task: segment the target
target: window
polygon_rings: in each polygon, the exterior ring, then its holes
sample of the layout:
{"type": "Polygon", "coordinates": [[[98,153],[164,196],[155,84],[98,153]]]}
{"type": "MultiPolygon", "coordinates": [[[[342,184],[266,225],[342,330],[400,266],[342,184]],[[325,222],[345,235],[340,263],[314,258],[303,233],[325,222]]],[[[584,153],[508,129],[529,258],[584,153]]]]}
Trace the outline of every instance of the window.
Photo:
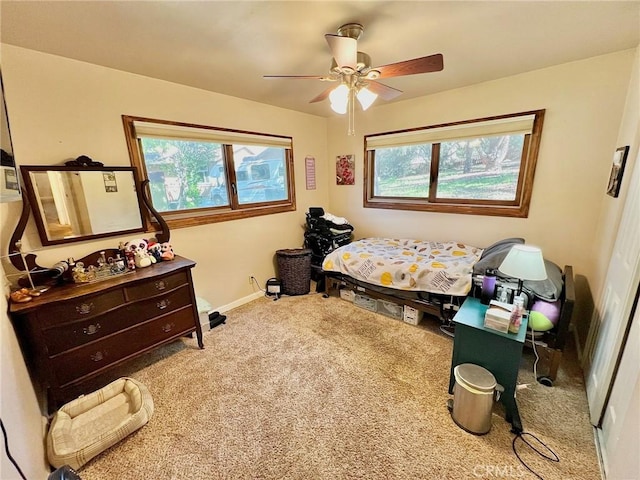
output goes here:
{"type": "Polygon", "coordinates": [[[128,116],[122,116],[132,165],[138,167],[144,178],[149,180],[147,188],[153,206],[163,217],[172,228],[203,224],[295,210],[295,202],[292,141],[290,137],[270,135],[128,116]]]}
{"type": "Polygon", "coordinates": [[[520,217],[526,217],[528,212],[544,115],[544,110],[529,112],[365,136],[365,207],[520,217]]]}

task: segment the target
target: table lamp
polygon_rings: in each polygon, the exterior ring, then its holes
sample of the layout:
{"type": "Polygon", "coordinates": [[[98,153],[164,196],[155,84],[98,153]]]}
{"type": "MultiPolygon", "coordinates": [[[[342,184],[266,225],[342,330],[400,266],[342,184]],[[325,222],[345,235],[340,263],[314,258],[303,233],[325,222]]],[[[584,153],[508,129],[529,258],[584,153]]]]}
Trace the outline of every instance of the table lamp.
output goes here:
{"type": "Polygon", "coordinates": [[[498,269],[501,273],[518,280],[518,288],[516,296],[521,294],[522,290],[523,280],[545,280],[547,277],[546,269],[542,253],[540,248],[529,245],[514,245],[508,253],[498,269]]]}

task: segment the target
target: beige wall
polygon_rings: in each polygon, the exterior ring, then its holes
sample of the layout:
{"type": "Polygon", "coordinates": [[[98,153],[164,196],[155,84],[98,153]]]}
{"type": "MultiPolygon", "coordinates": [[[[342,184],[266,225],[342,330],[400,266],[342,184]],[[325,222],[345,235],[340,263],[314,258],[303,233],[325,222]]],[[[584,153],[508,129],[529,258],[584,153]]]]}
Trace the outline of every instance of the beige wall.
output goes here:
{"type": "Polygon", "coordinates": [[[633,69],[628,85],[627,95],[624,107],[624,112],[617,138],[616,147],[621,147],[626,145],[630,147],[622,182],[618,198],[614,198],[600,191],[602,206],[597,224],[597,229],[592,248],[592,253],[595,260],[594,273],[597,280],[593,285],[595,299],[600,297],[602,286],[606,275],[610,257],[607,253],[613,251],[615,236],[611,234],[616,232],[620,222],[625,201],[628,191],[631,173],[637,159],[640,143],[640,46],[635,51],[633,69]]]}
{"type": "Polygon", "coordinates": [[[630,50],[562,65],[433,95],[387,105],[382,102],[356,118],[356,137],[347,137],[345,119],[332,117],[329,122],[329,158],[334,160],[336,155],[356,153],[356,186],[336,186],[332,177],[329,186],[332,213],[346,217],[355,227],[355,236],[388,236],[460,241],[479,246],[486,246],[499,238],[522,236],[530,243],[540,245],[546,257],[560,265],[571,264],[576,272],[589,278],[594,274],[593,241],[598,227],[597,223],[603,200],[626,95],[634,52],[630,50]],[[530,110],[546,108],[546,113],[529,217],[525,219],[372,209],[363,209],[363,152],[362,133],[373,133],[530,110]]]}

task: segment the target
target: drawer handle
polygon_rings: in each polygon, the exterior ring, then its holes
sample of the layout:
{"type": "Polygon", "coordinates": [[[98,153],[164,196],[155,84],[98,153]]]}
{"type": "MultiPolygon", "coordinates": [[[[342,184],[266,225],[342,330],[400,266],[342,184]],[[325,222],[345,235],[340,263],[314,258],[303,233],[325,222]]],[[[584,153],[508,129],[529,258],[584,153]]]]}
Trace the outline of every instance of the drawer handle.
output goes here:
{"type": "Polygon", "coordinates": [[[98,362],[104,359],[105,355],[102,351],[97,351],[97,352],[91,355],[90,357],[92,361],[97,362],[98,362]]]}
{"type": "Polygon", "coordinates": [[[171,303],[169,299],[164,299],[159,302],[156,305],[158,309],[163,310],[167,308],[170,304],[171,303]]]}
{"type": "Polygon", "coordinates": [[[162,328],[163,332],[166,333],[170,332],[174,327],[175,329],[175,324],[173,323],[166,323],[162,328]]]}
{"type": "Polygon", "coordinates": [[[160,291],[165,290],[167,287],[167,285],[165,281],[164,280],[160,280],[155,282],[155,288],[160,291]]]}
{"type": "Polygon", "coordinates": [[[83,329],[83,333],[86,335],[93,335],[98,332],[98,331],[101,327],[99,323],[97,323],[94,325],[92,324],[88,326],[89,327],[83,329]]]}
{"type": "Polygon", "coordinates": [[[81,315],[85,315],[90,313],[94,308],[94,304],[92,303],[83,303],[83,304],[76,306],[76,312],[81,315]]]}

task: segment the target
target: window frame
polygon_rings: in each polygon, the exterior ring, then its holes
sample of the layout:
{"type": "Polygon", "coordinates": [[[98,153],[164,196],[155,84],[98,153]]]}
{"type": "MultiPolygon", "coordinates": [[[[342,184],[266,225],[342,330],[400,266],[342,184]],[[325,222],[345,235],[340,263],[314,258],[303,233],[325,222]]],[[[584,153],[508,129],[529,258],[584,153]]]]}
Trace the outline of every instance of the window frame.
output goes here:
{"type": "MultiPolygon", "coordinates": [[[[363,204],[364,208],[375,208],[448,213],[526,218],[528,216],[544,119],[545,109],[487,117],[394,131],[365,135],[364,140],[364,181],[363,204]],[[395,135],[410,137],[424,134],[433,129],[449,129],[462,128],[475,123],[499,121],[507,119],[534,115],[531,133],[525,134],[515,199],[511,201],[501,200],[436,198],[440,143],[451,140],[445,137],[440,141],[427,142],[432,144],[428,197],[421,198],[409,197],[392,197],[375,195],[375,147],[369,150],[366,145],[369,139],[395,135]]],[[[398,144],[394,146],[402,146],[406,144],[398,144]]]]}
{"type": "MultiPolygon", "coordinates": [[[[229,135],[238,138],[236,144],[243,145],[242,136],[254,139],[261,137],[282,139],[290,141],[290,147],[283,147],[285,151],[286,183],[287,199],[241,205],[238,201],[237,185],[236,174],[233,161],[233,144],[221,143],[223,152],[223,160],[225,167],[227,192],[230,200],[229,205],[216,206],[159,212],[170,228],[181,228],[248,218],[259,216],[296,211],[295,179],[293,149],[293,137],[261,133],[202,125],[127,115],[122,115],[122,119],[131,165],[137,168],[143,184],[142,188],[147,199],[151,202],[151,196],[148,184],[148,173],[143,157],[141,141],[136,132],[135,122],[159,124],[172,128],[196,129],[213,133],[218,132],[223,136],[229,135]]],[[[150,212],[145,212],[145,218],[147,225],[151,227],[148,231],[156,230],[161,227],[150,212]]],[[[166,138],[178,140],[182,139],[176,136],[166,138]]]]}

